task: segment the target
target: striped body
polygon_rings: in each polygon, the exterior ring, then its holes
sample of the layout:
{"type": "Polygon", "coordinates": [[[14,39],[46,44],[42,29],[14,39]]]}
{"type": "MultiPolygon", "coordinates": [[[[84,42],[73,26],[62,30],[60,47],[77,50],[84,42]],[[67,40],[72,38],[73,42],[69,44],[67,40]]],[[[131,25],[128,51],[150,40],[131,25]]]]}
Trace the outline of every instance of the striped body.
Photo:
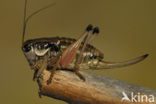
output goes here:
{"type": "MultiPolygon", "coordinates": [[[[97,49],[91,45],[89,44],[87,44],[87,47],[86,47],[84,52],[83,53],[82,59],[80,64],[79,67],[81,69],[89,69],[97,67],[98,63],[103,59],[103,54],[97,49]]],[[[61,53],[71,44],[75,42],[76,40],[71,38],[57,37],[53,37],[51,38],[40,38],[28,40],[24,43],[24,45],[28,45],[27,44],[31,46],[35,45],[34,46],[36,45],[34,44],[37,44],[41,46],[48,43],[52,44],[56,44],[60,47],[60,50],[58,50],[62,52],[61,53]],[[58,42],[60,44],[57,44],[58,42]]],[[[83,44],[84,43],[82,43],[79,50],[78,49],[77,54],[73,60],[68,66],[67,69],[73,69],[76,58],[80,52],[81,48],[83,44]]],[[[52,51],[51,52],[51,53],[54,58],[57,54],[56,52],[52,51]]],[[[61,69],[61,66],[58,67],[61,69]]]]}

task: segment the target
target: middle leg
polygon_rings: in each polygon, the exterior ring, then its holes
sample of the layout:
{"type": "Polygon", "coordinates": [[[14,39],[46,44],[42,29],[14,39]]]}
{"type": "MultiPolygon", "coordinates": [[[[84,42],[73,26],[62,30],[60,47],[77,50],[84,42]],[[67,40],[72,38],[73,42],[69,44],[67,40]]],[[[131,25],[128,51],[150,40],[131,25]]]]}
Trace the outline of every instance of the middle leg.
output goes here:
{"type": "Polygon", "coordinates": [[[55,64],[51,66],[53,67],[50,69],[50,76],[48,80],[47,79],[47,84],[50,84],[54,75],[56,70],[58,67],[60,61],[61,53],[62,52],[58,52],[58,55],[54,58],[56,59],[52,59],[55,61],[55,64]]]}

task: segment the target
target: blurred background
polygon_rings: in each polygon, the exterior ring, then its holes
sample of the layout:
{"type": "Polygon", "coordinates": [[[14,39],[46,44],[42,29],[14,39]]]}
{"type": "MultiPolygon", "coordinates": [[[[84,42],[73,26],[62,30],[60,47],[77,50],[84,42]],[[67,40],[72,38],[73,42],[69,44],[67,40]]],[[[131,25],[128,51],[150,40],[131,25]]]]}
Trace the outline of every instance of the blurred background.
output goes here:
{"type": "MultiPolygon", "coordinates": [[[[150,54],[148,58],[141,62],[137,64],[127,67],[115,69],[91,71],[93,73],[117,79],[134,84],[146,87],[151,89],[156,90],[156,33],[156,6],[155,8],[156,0],[54,0],[28,0],[28,9],[27,11],[28,15],[41,8],[55,1],[56,5],[40,13],[32,18],[29,22],[27,26],[26,35],[26,39],[36,38],[43,37],[56,37],[54,36],[77,38],[81,35],[88,24],[92,24],[100,27],[100,34],[90,43],[103,52],[105,57],[105,60],[110,61],[123,61],[129,59],[134,58],[147,53],[150,54]]],[[[1,81],[0,90],[0,103],[3,104],[47,104],[66,104],[65,102],[45,97],[44,96],[41,100],[38,96],[38,85],[32,80],[33,72],[30,68],[27,61],[24,56],[21,50],[22,27],[23,23],[23,16],[24,0],[0,0],[0,47],[1,51],[0,58],[0,66],[1,64],[0,73],[0,83],[1,81]]]]}

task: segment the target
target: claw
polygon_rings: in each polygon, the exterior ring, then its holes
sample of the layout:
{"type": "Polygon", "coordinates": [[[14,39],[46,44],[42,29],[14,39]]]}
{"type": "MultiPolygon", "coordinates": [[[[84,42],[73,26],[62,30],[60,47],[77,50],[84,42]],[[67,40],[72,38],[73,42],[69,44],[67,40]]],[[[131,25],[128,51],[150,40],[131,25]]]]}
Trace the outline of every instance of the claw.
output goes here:
{"type": "Polygon", "coordinates": [[[42,99],[42,94],[40,90],[38,93],[40,99],[41,97],[42,99]]]}

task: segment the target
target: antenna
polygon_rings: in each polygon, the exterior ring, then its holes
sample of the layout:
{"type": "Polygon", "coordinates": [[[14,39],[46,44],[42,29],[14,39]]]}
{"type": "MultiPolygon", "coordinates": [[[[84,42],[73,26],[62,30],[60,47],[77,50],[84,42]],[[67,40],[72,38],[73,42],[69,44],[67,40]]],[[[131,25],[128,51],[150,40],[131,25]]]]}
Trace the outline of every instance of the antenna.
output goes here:
{"type": "Polygon", "coordinates": [[[23,31],[22,40],[22,46],[24,43],[25,34],[26,30],[26,26],[29,20],[35,15],[48,8],[53,6],[54,5],[56,4],[54,3],[52,3],[36,11],[30,15],[26,18],[27,4],[27,0],[25,0],[24,13],[23,27],[23,31]]]}
{"type": "Polygon", "coordinates": [[[23,29],[22,42],[22,46],[24,42],[25,31],[26,27],[25,21],[26,17],[27,3],[27,0],[25,0],[24,10],[24,14],[23,25],[23,29]]]}

